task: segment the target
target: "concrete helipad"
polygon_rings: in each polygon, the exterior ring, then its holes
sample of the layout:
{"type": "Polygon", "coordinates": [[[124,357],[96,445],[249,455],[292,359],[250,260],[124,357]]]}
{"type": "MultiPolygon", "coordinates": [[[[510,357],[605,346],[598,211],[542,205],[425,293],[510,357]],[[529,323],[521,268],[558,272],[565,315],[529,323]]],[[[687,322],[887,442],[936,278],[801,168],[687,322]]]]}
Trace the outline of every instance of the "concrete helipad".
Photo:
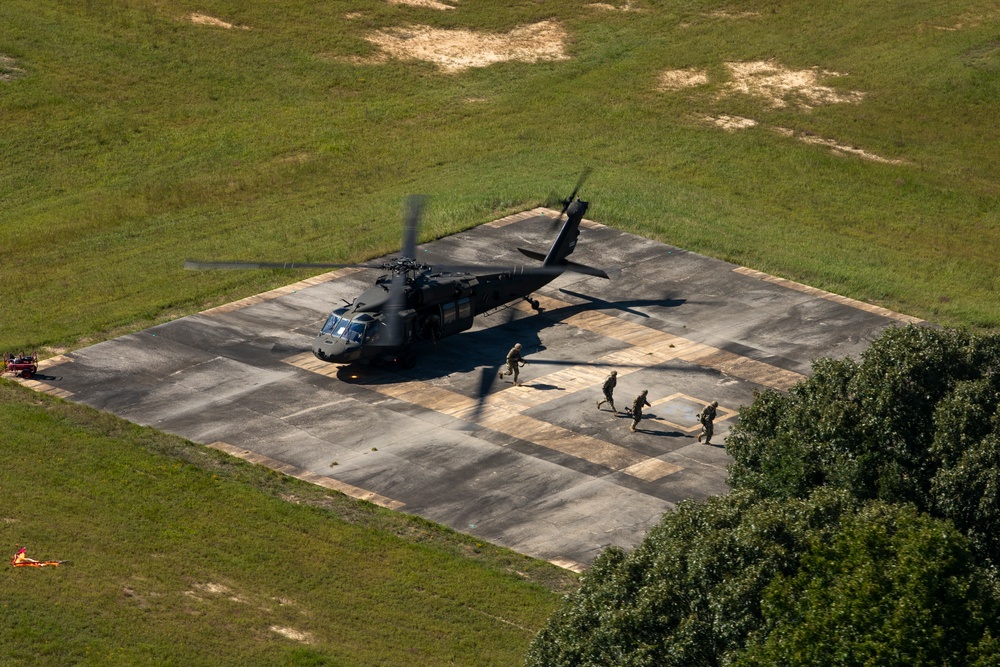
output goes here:
{"type": "MultiPolygon", "coordinates": [[[[574,260],[615,272],[612,281],[566,273],[536,295],[543,308],[538,315],[524,304],[479,318],[474,329],[421,350],[419,366],[409,371],[335,366],[318,361],[309,351],[313,336],[330,310],[371,285],[377,270],[342,270],[74,352],[44,363],[41,378],[26,384],[226,451],[343,492],[435,521],[527,554],[578,569],[587,565],[609,544],[632,548],[678,501],[724,493],[728,456],[721,445],[741,406],[752,401],[755,390],[786,390],[809,373],[813,359],[858,355],[884,327],[917,320],[585,221],[574,260]],[[643,388],[652,404],[638,434],[628,432],[629,419],[595,408],[609,370],[618,369],[617,406],[624,409],[643,388]],[[494,377],[512,343],[521,341],[529,363],[521,372],[522,388],[494,377]],[[720,403],[714,445],[697,444],[696,412],[711,399],[720,403]],[[476,406],[484,376],[492,383],[485,403],[476,406]]],[[[522,264],[517,245],[546,250],[554,234],[541,208],[418,247],[419,258],[428,262],[522,264]]]]}

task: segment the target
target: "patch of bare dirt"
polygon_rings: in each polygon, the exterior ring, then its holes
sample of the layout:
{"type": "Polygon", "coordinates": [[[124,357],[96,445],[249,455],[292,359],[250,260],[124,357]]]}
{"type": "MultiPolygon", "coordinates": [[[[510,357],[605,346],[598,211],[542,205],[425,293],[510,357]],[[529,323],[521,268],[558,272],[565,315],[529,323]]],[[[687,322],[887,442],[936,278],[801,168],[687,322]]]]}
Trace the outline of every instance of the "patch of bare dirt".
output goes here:
{"type": "Polygon", "coordinates": [[[25,76],[26,72],[23,68],[19,67],[17,62],[14,58],[0,54],[0,81],[10,81],[25,76]]]}
{"type": "MultiPolygon", "coordinates": [[[[818,104],[860,103],[865,95],[858,91],[840,91],[820,84],[821,77],[842,76],[837,73],[813,68],[805,70],[792,70],[771,62],[758,61],[745,63],[725,63],[734,80],[724,84],[720,98],[736,92],[762,97],[773,107],[786,107],[793,104],[807,111],[818,104]]],[[[874,162],[897,165],[908,164],[906,160],[884,157],[858,147],[843,144],[833,139],[821,137],[810,132],[797,132],[788,128],[770,127],[772,131],[808,144],[826,147],[838,155],[851,156],[874,162]]],[[[658,91],[673,91],[709,83],[706,71],[697,69],[667,70],[660,75],[658,91]]],[[[728,132],[733,132],[758,126],[759,121],[739,116],[721,114],[699,116],[701,120],[728,132]]]]}
{"type": "Polygon", "coordinates": [[[584,6],[603,11],[616,11],[625,12],[640,11],[633,6],[630,0],[626,0],[624,4],[620,6],[613,5],[608,3],[590,3],[584,6]]]}
{"type": "Polygon", "coordinates": [[[715,10],[704,15],[712,18],[731,19],[739,19],[752,18],[760,15],[760,13],[755,11],[739,11],[715,10]]]}
{"type": "Polygon", "coordinates": [[[457,73],[473,67],[483,67],[500,62],[517,61],[532,63],[545,60],[555,61],[568,59],[564,49],[564,43],[567,37],[565,30],[555,21],[546,21],[519,27],[501,34],[479,33],[464,29],[442,29],[420,25],[379,30],[364,38],[380,48],[382,53],[374,58],[354,59],[357,64],[377,64],[390,58],[420,60],[435,64],[442,72],[457,73]]]}
{"type": "Polygon", "coordinates": [[[298,631],[291,628],[276,626],[271,626],[270,630],[289,639],[305,643],[314,643],[310,633],[298,631]]]}
{"type": "Polygon", "coordinates": [[[758,122],[752,119],[738,116],[723,115],[717,116],[703,116],[704,120],[724,130],[731,132],[756,126],[758,122]]]}
{"type": "Polygon", "coordinates": [[[856,156],[866,160],[880,163],[897,165],[906,164],[906,160],[886,158],[857,147],[841,144],[832,139],[821,137],[812,133],[798,132],[787,128],[775,127],[773,130],[785,136],[791,137],[808,144],[828,147],[835,154],[856,156]]]}
{"type": "Polygon", "coordinates": [[[707,71],[698,69],[681,69],[664,71],[660,74],[658,90],[663,91],[679,90],[684,88],[707,84],[709,82],[707,71]]]}
{"type": "Polygon", "coordinates": [[[193,24],[218,27],[226,29],[234,29],[249,30],[249,26],[235,25],[214,17],[199,13],[192,13],[187,17],[193,24]]]}
{"type": "Polygon", "coordinates": [[[725,64],[731,75],[733,80],[724,85],[724,94],[737,93],[750,95],[762,98],[775,108],[783,108],[793,104],[805,109],[810,109],[818,105],[842,103],[858,103],[864,98],[864,93],[857,91],[843,91],[819,84],[822,78],[842,76],[842,74],[813,68],[801,70],[792,70],[771,61],[753,61],[751,62],[730,62],[725,64]]]}
{"type": "Polygon", "coordinates": [[[966,13],[958,16],[948,25],[933,24],[926,26],[931,29],[945,31],[957,31],[977,28],[983,24],[996,21],[1000,16],[1000,7],[991,12],[973,13],[966,13]]]}
{"type": "Polygon", "coordinates": [[[388,0],[389,4],[400,5],[405,5],[440,10],[450,10],[456,7],[436,0],[388,0]]]}
{"type": "MultiPolygon", "coordinates": [[[[786,137],[795,139],[808,144],[827,147],[837,155],[858,157],[865,160],[886,164],[900,165],[907,164],[906,160],[886,158],[855,146],[849,146],[828,138],[824,138],[810,132],[797,132],[789,128],[777,127],[768,127],[773,131],[786,137]]],[[[730,115],[722,115],[714,116],[706,115],[701,117],[702,120],[714,126],[729,132],[733,132],[758,126],[759,122],[753,119],[730,115]]]]}

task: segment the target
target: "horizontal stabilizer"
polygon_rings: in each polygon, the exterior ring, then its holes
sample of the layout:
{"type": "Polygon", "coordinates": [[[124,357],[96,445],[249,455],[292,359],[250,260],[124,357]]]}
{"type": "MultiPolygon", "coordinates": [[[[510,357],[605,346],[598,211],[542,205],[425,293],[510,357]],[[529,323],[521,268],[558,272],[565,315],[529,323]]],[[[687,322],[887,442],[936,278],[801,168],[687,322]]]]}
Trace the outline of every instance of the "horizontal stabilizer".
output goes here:
{"type": "MultiPolygon", "coordinates": [[[[603,270],[567,260],[563,260],[554,266],[557,266],[573,272],[609,279],[611,277],[603,270]]],[[[517,250],[529,258],[544,261],[546,254],[518,247],[517,250]]]]}
{"type": "Polygon", "coordinates": [[[517,250],[526,256],[533,259],[544,261],[546,254],[518,247],[517,250]]]}

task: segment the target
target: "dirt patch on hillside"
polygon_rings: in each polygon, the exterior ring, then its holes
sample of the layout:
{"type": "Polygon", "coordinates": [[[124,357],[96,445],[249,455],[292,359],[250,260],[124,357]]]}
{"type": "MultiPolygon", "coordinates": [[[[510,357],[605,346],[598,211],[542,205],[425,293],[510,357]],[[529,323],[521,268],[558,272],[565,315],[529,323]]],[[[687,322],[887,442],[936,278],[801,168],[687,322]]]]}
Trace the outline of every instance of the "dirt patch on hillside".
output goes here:
{"type": "Polygon", "coordinates": [[[842,103],[859,103],[865,95],[860,91],[839,90],[819,84],[821,78],[837,77],[843,74],[813,68],[801,70],[792,70],[771,61],[725,62],[733,80],[724,85],[724,93],[741,93],[762,98],[775,108],[782,108],[793,104],[806,110],[818,105],[842,103]]]}
{"type": "Polygon", "coordinates": [[[679,90],[684,88],[707,84],[709,81],[707,71],[699,69],[681,69],[679,70],[670,70],[662,72],[659,78],[659,83],[658,90],[663,91],[679,90]]]}
{"type": "Polygon", "coordinates": [[[390,58],[420,60],[432,63],[445,73],[456,73],[472,67],[484,67],[498,62],[517,61],[532,63],[547,60],[568,60],[564,47],[567,36],[565,30],[555,21],[547,21],[517,28],[505,33],[496,34],[476,32],[464,29],[441,29],[423,25],[379,30],[364,38],[380,48],[382,53],[372,58],[352,59],[357,64],[372,64],[385,62],[390,58]]]}
{"type": "Polygon", "coordinates": [[[791,129],[779,127],[770,128],[784,136],[792,137],[805,143],[829,148],[833,153],[841,155],[849,155],[861,158],[865,160],[886,164],[900,165],[907,164],[906,160],[886,158],[857,147],[842,144],[832,139],[826,138],[807,132],[797,132],[791,129]]]}
{"type": "Polygon", "coordinates": [[[587,7],[604,11],[613,11],[628,12],[639,11],[638,9],[633,7],[630,1],[626,0],[624,4],[620,6],[613,5],[608,3],[592,3],[585,5],[587,7]]]}
{"type": "MultiPolygon", "coordinates": [[[[837,73],[818,69],[793,70],[770,61],[724,63],[732,78],[720,84],[718,100],[738,93],[763,98],[768,105],[777,108],[792,106],[807,110],[819,105],[845,103],[861,103],[865,93],[849,90],[839,90],[820,84],[822,78],[843,76],[837,73]]],[[[761,126],[783,135],[811,145],[824,146],[837,155],[858,157],[865,160],[887,164],[907,164],[906,160],[887,158],[855,146],[846,145],[835,140],[818,136],[807,131],[796,131],[785,128],[761,126]]],[[[711,83],[706,70],[691,68],[665,71],[659,75],[657,89],[663,93],[711,83]]],[[[760,126],[757,120],[733,115],[698,115],[700,120],[728,132],[732,132],[760,126]]]]}
{"type": "Polygon", "coordinates": [[[13,80],[25,76],[26,72],[23,68],[19,67],[17,62],[14,58],[0,54],[0,82],[13,80]]]}
{"type": "Polygon", "coordinates": [[[194,24],[218,27],[226,29],[234,29],[249,30],[249,26],[235,25],[214,17],[198,13],[193,13],[188,16],[188,20],[194,24]]]}
{"type": "Polygon", "coordinates": [[[968,12],[958,15],[949,24],[932,24],[925,26],[931,29],[946,31],[957,31],[978,28],[983,24],[997,21],[1000,17],[1000,9],[993,9],[995,10],[974,13],[968,12]]]}
{"type": "Polygon", "coordinates": [[[736,20],[741,19],[757,17],[761,13],[754,11],[716,10],[703,14],[711,18],[728,19],[732,19],[736,20]]]}
{"type": "Polygon", "coordinates": [[[730,132],[734,132],[741,129],[746,129],[758,125],[757,121],[752,119],[738,116],[723,115],[717,116],[703,116],[704,120],[722,129],[730,132]]]}
{"type": "Polygon", "coordinates": [[[446,4],[437,0],[388,0],[389,4],[413,6],[438,10],[450,10],[456,8],[452,5],[446,4]]]}
{"type": "MultiPolygon", "coordinates": [[[[838,73],[813,68],[801,70],[794,70],[770,61],[755,61],[751,62],[730,62],[724,64],[731,76],[731,80],[721,85],[720,98],[733,94],[744,94],[762,98],[772,107],[781,108],[793,105],[806,109],[825,104],[848,103],[859,103],[865,95],[860,91],[839,90],[820,84],[821,78],[843,76],[838,73]]],[[[659,75],[658,91],[671,91],[710,83],[706,70],[692,69],[666,70],[659,75]]]]}
{"type": "MultiPolygon", "coordinates": [[[[849,146],[832,139],[822,137],[807,131],[797,131],[787,128],[775,126],[761,126],[788,138],[792,138],[807,144],[828,147],[833,154],[844,156],[852,156],[877,163],[897,165],[907,164],[906,160],[886,158],[855,146],[849,146]]],[[[733,132],[759,126],[759,122],[750,118],[723,114],[716,116],[705,115],[700,117],[703,121],[728,132],[733,132]]]]}
{"type": "Polygon", "coordinates": [[[271,626],[269,629],[273,632],[292,640],[309,644],[314,643],[313,637],[310,633],[300,631],[290,628],[278,626],[271,626]]]}

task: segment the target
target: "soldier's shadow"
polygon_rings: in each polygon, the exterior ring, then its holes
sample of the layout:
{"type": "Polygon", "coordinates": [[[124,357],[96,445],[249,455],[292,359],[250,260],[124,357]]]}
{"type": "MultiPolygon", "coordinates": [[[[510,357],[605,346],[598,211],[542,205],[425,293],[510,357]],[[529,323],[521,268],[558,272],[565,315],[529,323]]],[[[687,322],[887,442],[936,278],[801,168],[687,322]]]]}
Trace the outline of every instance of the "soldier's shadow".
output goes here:
{"type": "MultiPolygon", "coordinates": [[[[643,418],[636,430],[637,433],[642,433],[659,437],[690,437],[692,434],[674,430],[659,430],[651,427],[655,424],[647,424],[647,420],[654,420],[658,417],[653,413],[644,413],[643,418]]],[[[620,418],[631,420],[633,414],[625,412],[619,412],[617,416],[620,418]]]]}
{"type": "Polygon", "coordinates": [[[648,428],[642,428],[641,426],[635,431],[659,437],[689,437],[689,434],[678,431],[661,431],[648,428]]]}

